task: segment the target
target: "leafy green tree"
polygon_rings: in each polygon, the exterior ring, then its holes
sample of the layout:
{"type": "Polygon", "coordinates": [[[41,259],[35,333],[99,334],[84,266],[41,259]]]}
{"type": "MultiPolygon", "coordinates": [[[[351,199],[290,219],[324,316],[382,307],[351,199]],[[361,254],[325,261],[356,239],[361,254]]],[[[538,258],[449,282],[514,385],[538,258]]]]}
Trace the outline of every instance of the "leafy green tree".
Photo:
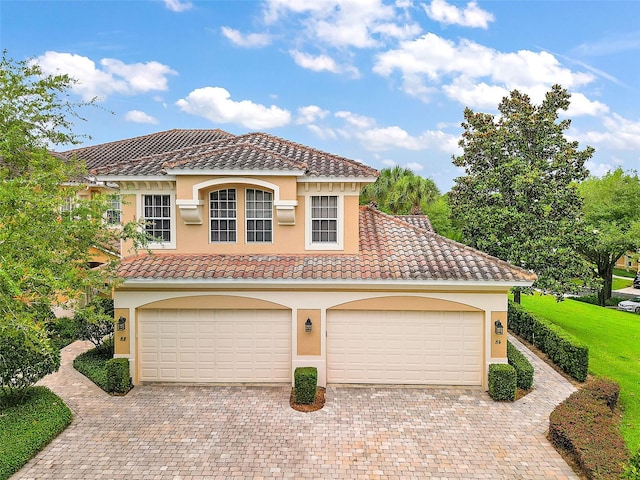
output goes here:
{"type": "Polygon", "coordinates": [[[462,233],[460,227],[454,224],[452,217],[451,210],[448,200],[448,194],[443,194],[425,206],[424,210],[429,219],[434,230],[438,234],[453,240],[460,242],[462,241],[462,233]]]}
{"type": "MultiPolygon", "coordinates": [[[[105,197],[98,195],[88,199],[81,199],[75,194],[85,187],[83,165],[53,154],[48,150],[57,145],[78,144],[82,137],[73,134],[73,121],[82,120],[77,111],[94,103],[78,103],[70,100],[69,91],[75,81],[66,75],[45,75],[37,64],[30,61],[12,61],[4,51],[0,65],[0,264],[0,327],[7,338],[21,338],[22,333],[38,330],[45,320],[42,305],[53,305],[63,300],[72,302],[87,292],[105,291],[105,285],[115,282],[117,262],[112,262],[99,269],[90,269],[90,246],[108,245],[115,237],[133,236],[135,243],[144,242],[144,237],[134,224],[125,225],[121,230],[105,228],[104,219],[109,205],[105,197]]],[[[20,358],[21,351],[3,351],[3,361],[26,362],[22,371],[26,371],[33,365],[28,365],[36,356],[27,355],[20,358]]],[[[47,354],[48,350],[42,342],[25,337],[29,347],[47,354]]],[[[11,382],[3,377],[0,386],[10,386],[11,382]]],[[[30,375],[30,381],[37,381],[37,375],[30,375]]]]}
{"type": "Polygon", "coordinates": [[[424,213],[425,206],[431,202],[441,194],[432,179],[419,176],[415,174],[409,169],[397,166],[381,170],[377,181],[363,188],[360,197],[360,204],[366,204],[375,203],[380,210],[390,214],[401,215],[416,215],[424,213]]]}
{"type": "Polygon", "coordinates": [[[599,304],[604,306],[607,300],[611,298],[613,269],[618,258],[629,251],[634,251],[640,248],[640,180],[636,172],[626,173],[619,168],[601,177],[590,177],[580,184],[579,190],[584,200],[583,208],[584,222],[584,236],[579,245],[579,249],[586,259],[594,265],[598,275],[602,280],[602,286],[598,295],[599,304]]]}
{"type": "Polygon", "coordinates": [[[547,94],[540,105],[533,105],[527,95],[515,90],[498,105],[499,116],[474,112],[468,108],[464,111],[463,134],[459,144],[464,150],[463,155],[453,158],[454,165],[464,168],[465,175],[457,178],[449,197],[454,218],[461,227],[464,240],[472,246],[520,267],[534,271],[539,276],[534,286],[559,295],[577,290],[574,279],[589,277],[587,266],[575,249],[580,234],[581,198],[577,190],[577,184],[589,175],[583,164],[594,154],[591,146],[579,151],[577,142],[568,140],[565,135],[571,120],[558,120],[559,111],[568,109],[570,94],[556,84],[547,94]]]}

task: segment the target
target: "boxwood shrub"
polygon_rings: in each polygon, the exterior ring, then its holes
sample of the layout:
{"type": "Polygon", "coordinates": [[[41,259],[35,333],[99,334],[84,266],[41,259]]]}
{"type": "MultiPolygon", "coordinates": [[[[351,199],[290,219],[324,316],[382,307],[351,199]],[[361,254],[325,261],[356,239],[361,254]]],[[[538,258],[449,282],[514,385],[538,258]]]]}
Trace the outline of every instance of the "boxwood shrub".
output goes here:
{"type": "Polygon", "coordinates": [[[303,404],[312,404],[315,399],[317,388],[317,367],[296,367],[294,374],[294,398],[296,403],[303,404]]]}
{"type": "Polygon", "coordinates": [[[629,460],[629,454],[619,428],[620,416],[615,410],[619,389],[618,384],[610,380],[598,379],[589,382],[580,390],[572,394],[553,411],[550,416],[549,436],[551,441],[556,447],[564,450],[572,456],[588,478],[609,479],[619,479],[623,475],[625,465],[629,460]]]}
{"type": "Polygon", "coordinates": [[[509,341],[507,344],[507,351],[508,363],[516,370],[517,383],[517,387],[524,390],[532,389],[534,377],[534,368],[526,357],[509,341]]]}
{"type": "Polygon", "coordinates": [[[510,364],[489,364],[489,394],[492,399],[499,401],[514,401],[516,392],[516,371],[510,364]]]}
{"type": "Polygon", "coordinates": [[[0,408],[0,480],[6,479],[16,472],[38,452],[69,425],[72,419],[72,413],[59,397],[45,387],[38,386],[29,388],[25,395],[23,403],[5,408],[0,408]]]}
{"type": "Polygon", "coordinates": [[[106,375],[106,382],[107,386],[106,391],[110,393],[125,393],[129,391],[131,384],[129,364],[129,360],[125,358],[113,358],[106,361],[105,365],[106,375]]]}
{"type": "Polygon", "coordinates": [[[519,304],[509,301],[508,326],[511,331],[534,345],[549,356],[549,358],[565,372],[580,382],[585,382],[588,372],[588,347],[570,334],[547,320],[526,311],[519,304]]]}

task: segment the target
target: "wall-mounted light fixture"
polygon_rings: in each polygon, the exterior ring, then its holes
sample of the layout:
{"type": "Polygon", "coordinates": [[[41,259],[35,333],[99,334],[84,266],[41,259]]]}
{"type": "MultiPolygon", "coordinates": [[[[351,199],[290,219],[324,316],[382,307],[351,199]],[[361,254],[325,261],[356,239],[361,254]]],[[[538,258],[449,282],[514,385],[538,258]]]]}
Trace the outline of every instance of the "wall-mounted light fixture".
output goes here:
{"type": "Polygon", "coordinates": [[[504,329],[503,325],[500,320],[496,320],[494,323],[495,327],[495,334],[498,335],[503,335],[504,329]]]}
{"type": "Polygon", "coordinates": [[[308,318],[305,323],[305,332],[308,333],[312,332],[312,322],[310,318],[308,318]]]}
{"type": "Polygon", "coordinates": [[[117,322],[117,330],[120,331],[124,331],[126,327],[126,318],[122,316],[120,316],[117,322]]]}

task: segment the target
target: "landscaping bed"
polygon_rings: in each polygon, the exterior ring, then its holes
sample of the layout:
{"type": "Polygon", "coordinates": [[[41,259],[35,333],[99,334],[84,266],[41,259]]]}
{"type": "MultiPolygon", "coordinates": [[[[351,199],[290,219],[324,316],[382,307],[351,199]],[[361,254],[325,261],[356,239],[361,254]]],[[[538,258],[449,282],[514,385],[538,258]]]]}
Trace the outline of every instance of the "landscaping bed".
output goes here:
{"type": "Polygon", "coordinates": [[[47,388],[39,386],[30,388],[26,394],[23,403],[13,406],[0,409],[0,480],[6,479],[16,472],[36,454],[71,423],[72,413],[62,400],[47,388]]]}

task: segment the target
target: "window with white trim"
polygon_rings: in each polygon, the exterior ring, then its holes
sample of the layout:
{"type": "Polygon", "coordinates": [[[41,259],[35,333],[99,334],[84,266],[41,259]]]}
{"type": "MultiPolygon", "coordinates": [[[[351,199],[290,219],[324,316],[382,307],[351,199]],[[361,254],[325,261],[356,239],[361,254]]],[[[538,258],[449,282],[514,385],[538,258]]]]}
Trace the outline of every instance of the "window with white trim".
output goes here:
{"type": "Polygon", "coordinates": [[[237,229],[237,198],[235,189],[224,189],[210,192],[210,236],[211,242],[235,242],[237,235],[236,231],[237,229]]]}
{"type": "Polygon", "coordinates": [[[273,197],[272,193],[260,190],[252,189],[246,189],[245,194],[246,239],[247,243],[271,242],[273,237],[273,197]]]}
{"type": "Polygon", "coordinates": [[[338,225],[338,196],[333,196],[324,195],[320,196],[311,196],[311,239],[312,243],[337,243],[338,239],[338,235],[337,231],[338,225]]]}
{"type": "Polygon", "coordinates": [[[106,212],[107,225],[119,225],[121,221],[121,199],[119,194],[114,194],[108,197],[109,207],[106,212]]]}
{"type": "Polygon", "coordinates": [[[146,232],[158,242],[165,243],[171,242],[171,196],[164,194],[153,194],[151,195],[143,195],[143,215],[145,222],[145,226],[146,232]]]}

